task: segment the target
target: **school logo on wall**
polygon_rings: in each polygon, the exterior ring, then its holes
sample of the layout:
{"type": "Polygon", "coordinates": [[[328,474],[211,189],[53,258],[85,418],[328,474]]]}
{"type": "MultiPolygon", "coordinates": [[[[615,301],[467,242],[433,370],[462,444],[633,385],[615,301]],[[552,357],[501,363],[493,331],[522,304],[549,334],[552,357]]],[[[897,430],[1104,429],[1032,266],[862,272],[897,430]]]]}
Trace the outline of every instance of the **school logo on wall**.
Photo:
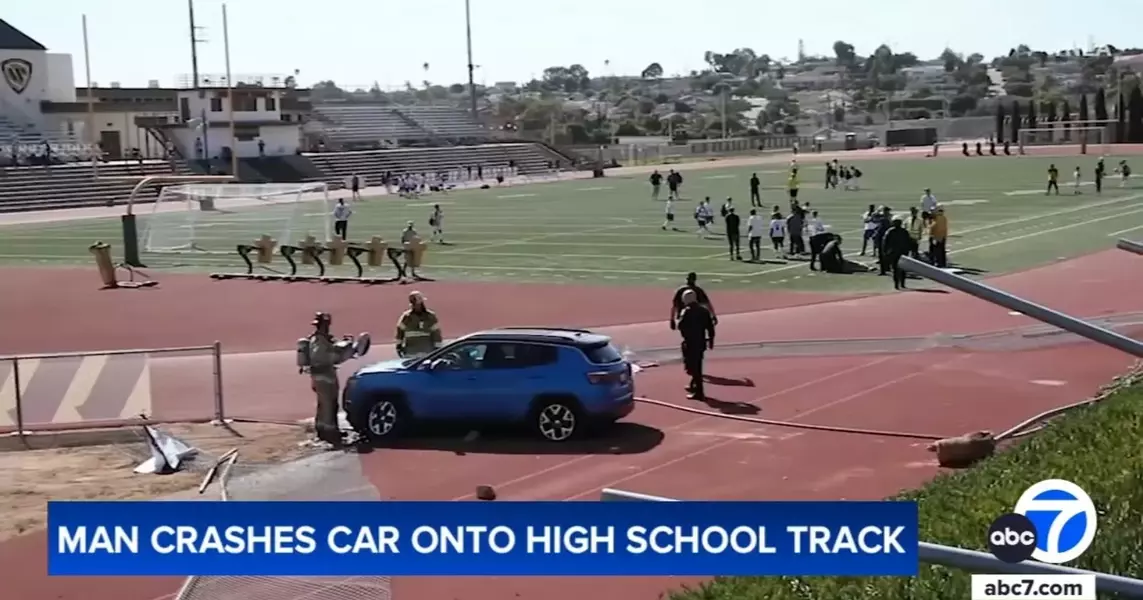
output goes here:
{"type": "Polygon", "coordinates": [[[2,71],[4,79],[12,90],[17,94],[23,93],[27,88],[31,81],[33,71],[33,67],[32,63],[24,59],[18,58],[12,58],[0,62],[0,71],[2,71]]]}

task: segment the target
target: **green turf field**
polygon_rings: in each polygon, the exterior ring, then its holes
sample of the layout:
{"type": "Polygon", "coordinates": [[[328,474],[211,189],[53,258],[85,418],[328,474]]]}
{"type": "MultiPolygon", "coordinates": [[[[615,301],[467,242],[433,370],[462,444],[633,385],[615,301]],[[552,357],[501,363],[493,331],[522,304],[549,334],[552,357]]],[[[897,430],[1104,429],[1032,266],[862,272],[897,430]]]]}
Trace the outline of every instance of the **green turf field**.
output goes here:
{"type": "MultiPolygon", "coordinates": [[[[828,291],[882,290],[889,283],[873,275],[812,275],[804,263],[754,264],[727,260],[723,239],[702,240],[692,233],[690,214],[697,199],[709,195],[716,207],[728,196],[734,197],[741,213],[748,209],[747,179],[756,169],[763,181],[763,203],[786,207],[783,166],[701,170],[682,167],[684,200],[675,206],[682,233],[661,231],[663,204],[650,201],[646,175],[464,191],[412,200],[385,196],[356,204],[350,238],[364,242],[370,234],[396,240],[406,220],[414,220],[427,239],[430,204],[442,203],[449,246],[434,246],[426,259],[425,273],[442,279],[537,281],[618,284],[674,284],[684,272],[696,270],[711,287],[768,288],[828,291]]],[[[823,171],[813,158],[802,156],[802,200],[809,201],[833,230],[844,236],[846,253],[856,253],[860,246],[860,216],[868,204],[886,204],[901,212],[917,202],[924,187],[931,187],[950,217],[950,261],[993,274],[1017,270],[1112,247],[1115,235],[1143,235],[1143,182],[1120,189],[1118,179],[1109,179],[1101,196],[1088,184],[1079,197],[1071,194],[1070,172],[1078,164],[1090,180],[1095,157],[913,160],[877,160],[857,163],[865,173],[861,192],[822,190],[823,171]],[[1063,195],[1047,197],[1040,191],[1046,181],[1045,170],[1052,161],[1061,169],[1063,195]]],[[[118,218],[0,227],[0,262],[8,264],[60,265],[90,262],[86,246],[97,239],[121,246],[118,218]]],[[[195,233],[219,250],[247,241],[256,230],[279,236],[284,217],[265,209],[202,217],[195,233]]],[[[242,264],[235,255],[214,255],[192,259],[144,256],[151,267],[176,264],[199,270],[232,270],[242,264]]],[[[185,216],[167,216],[167,235],[177,235],[185,216]]],[[[305,219],[321,221],[320,211],[307,210],[305,219]]],[[[1119,162],[1109,156],[1109,167],[1119,162]]]]}

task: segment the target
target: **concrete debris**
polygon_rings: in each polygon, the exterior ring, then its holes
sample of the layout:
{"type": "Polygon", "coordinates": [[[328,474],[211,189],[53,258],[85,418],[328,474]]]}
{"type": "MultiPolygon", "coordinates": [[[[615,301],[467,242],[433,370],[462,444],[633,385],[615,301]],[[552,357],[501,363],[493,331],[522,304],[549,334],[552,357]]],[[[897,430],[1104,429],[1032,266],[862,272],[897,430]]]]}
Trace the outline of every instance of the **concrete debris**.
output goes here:
{"type": "Polygon", "coordinates": [[[135,468],[134,472],[140,474],[167,474],[178,472],[184,463],[198,454],[199,450],[183,441],[152,426],[143,426],[143,432],[148,442],[152,456],[135,468]]]}
{"type": "Polygon", "coordinates": [[[937,454],[938,463],[944,468],[967,468],[986,458],[991,457],[995,452],[997,442],[991,431],[978,431],[960,436],[939,440],[928,446],[928,450],[937,454]]]}
{"type": "Polygon", "coordinates": [[[481,485],[476,487],[476,496],[478,500],[491,501],[496,500],[497,496],[493,486],[481,485]]]}

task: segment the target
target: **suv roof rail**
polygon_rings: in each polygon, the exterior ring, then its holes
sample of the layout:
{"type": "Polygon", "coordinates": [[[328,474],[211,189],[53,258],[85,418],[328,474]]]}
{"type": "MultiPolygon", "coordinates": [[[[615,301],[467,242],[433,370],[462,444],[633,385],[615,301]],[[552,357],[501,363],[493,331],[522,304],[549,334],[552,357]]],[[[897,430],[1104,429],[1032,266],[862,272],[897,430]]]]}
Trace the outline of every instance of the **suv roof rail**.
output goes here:
{"type": "Polygon", "coordinates": [[[543,330],[558,331],[572,333],[593,334],[590,330],[575,328],[560,327],[540,326],[506,326],[493,328],[493,330],[534,330],[538,331],[543,330]]]}

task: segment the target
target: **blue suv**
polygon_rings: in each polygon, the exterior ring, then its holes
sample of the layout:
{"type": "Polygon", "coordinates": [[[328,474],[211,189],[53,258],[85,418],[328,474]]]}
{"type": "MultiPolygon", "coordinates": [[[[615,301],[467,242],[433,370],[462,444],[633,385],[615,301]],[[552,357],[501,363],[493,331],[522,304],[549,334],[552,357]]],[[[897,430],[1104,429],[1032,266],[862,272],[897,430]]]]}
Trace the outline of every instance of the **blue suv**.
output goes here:
{"type": "Polygon", "coordinates": [[[363,367],[347,380],[342,404],[354,429],[367,440],[376,442],[401,436],[416,422],[462,422],[468,424],[523,424],[546,441],[564,442],[584,433],[592,424],[611,423],[628,415],[634,408],[633,368],[608,337],[584,330],[552,328],[502,328],[467,335],[423,357],[389,360],[363,367]]]}

